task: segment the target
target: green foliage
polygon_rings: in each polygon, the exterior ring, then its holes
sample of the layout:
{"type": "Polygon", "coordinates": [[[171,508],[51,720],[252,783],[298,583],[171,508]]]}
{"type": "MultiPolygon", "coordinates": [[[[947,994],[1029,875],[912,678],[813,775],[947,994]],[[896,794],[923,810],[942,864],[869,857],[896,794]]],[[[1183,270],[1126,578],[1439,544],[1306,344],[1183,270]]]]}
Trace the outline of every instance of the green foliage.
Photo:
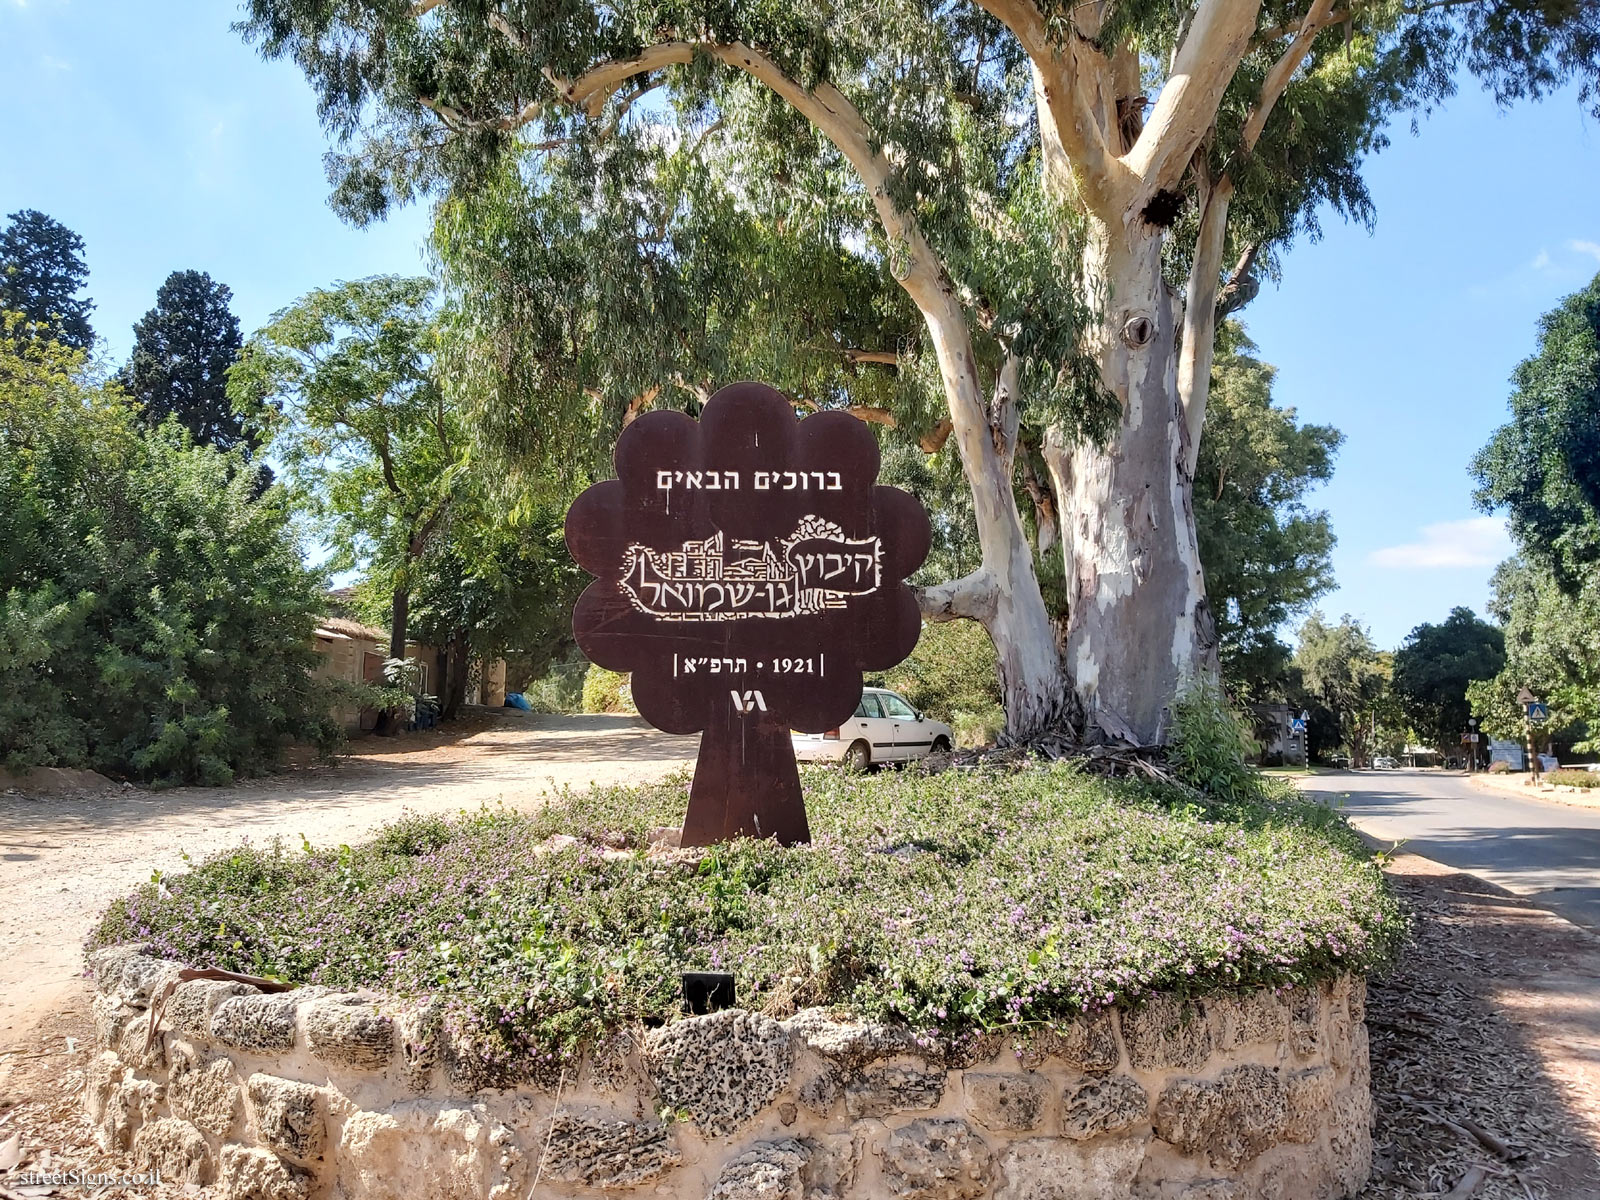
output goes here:
{"type": "Polygon", "coordinates": [[[1517,698],[1524,687],[1550,705],[1551,719],[1542,732],[1583,752],[1600,750],[1600,578],[1592,578],[1574,594],[1565,589],[1549,569],[1515,557],[1500,565],[1494,577],[1490,613],[1504,627],[1505,667],[1494,678],[1470,684],[1467,695],[1473,711],[1491,737],[1521,740],[1525,730],[1524,709],[1517,698]]]}
{"type": "Polygon", "coordinates": [[[1392,672],[1391,657],[1378,651],[1366,629],[1347,613],[1336,626],[1327,624],[1318,611],[1301,626],[1294,662],[1301,674],[1305,694],[1326,709],[1336,720],[1341,742],[1348,748],[1354,766],[1364,766],[1374,750],[1373,725],[1392,732],[1378,739],[1391,745],[1405,736],[1403,727],[1397,728],[1396,706],[1388,691],[1392,672]]]}
{"type": "MultiPolygon", "coordinates": [[[[88,317],[94,306],[91,300],[77,298],[89,272],[82,256],[85,245],[81,237],[43,213],[29,209],[9,214],[7,227],[0,234],[0,312],[22,313],[28,336],[41,336],[74,350],[89,350],[95,338],[88,317]]],[[[11,326],[7,333],[8,340],[22,335],[23,327],[11,326]]]]}
{"type": "Polygon", "coordinates": [[[582,712],[587,713],[634,713],[629,677],[591,664],[584,675],[581,694],[582,712]]]}
{"type": "Polygon", "coordinates": [[[649,829],[681,819],[685,779],[563,796],[533,814],[485,811],[449,822],[411,818],[364,847],[240,848],[116,903],[95,931],[92,945],[139,939],[171,959],[340,988],[371,987],[443,999],[453,1028],[491,1065],[543,1071],[574,1062],[586,1043],[615,1028],[678,1019],[680,971],[732,971],[742,1006],[780,1013],[816,1003],[957,1037],[977,1030],[1023,1031],[1162,990],[1183,993],[1306,982],[1382,964],[1404,929],[1399,908],[1361,842],[1333,811],[1288,793],[1216,813],[1182,795],[1096,779],[1060,765],[1036,770],[855,775],[823,769],[805,774],[814,842],[792,848],[746,839],[687,855],[647,853],[649,829]]]}
{"type": "Polygon", "coordinates": [[[1307,508],[1304,495],[1315,484],[1330,479],[1341,434],[1330,426],[1297,424],[1295,410],[1274,406],[1271,391],[1276,370],[1253,356],[1254,347],[1237,324],[1229,322],[1221,331],[1195,479],[1194,510],[1208,598],[1216,618],[1223,675],[1233,695],[1252,702],[1285,698],[1290,652],[1275,631],[1334,586],[1330,554],[1335,542],[1327,513],[1307,508]]]}
{"type": "Polygon", "coordinates": [[[124,389],[140,404],[145,421],[153,425],[174,416],[196,443],[226,450],[241,446],[250,451],[256,447],[245,417],[234,409],[227,392],[227,373],[240,354],[242,339],[238,321],[230,309],[232,292],[203,272],[190,270],[171,273],[157,291],[156,304],[134,326],[135,342],[131,358],[120,376],[124,389]]]}
{"type": "MultiPolygon", "coordinates": [[[[542,675],[533,676],[529,666],[522,666],[519,677],[527,680],[520,690],[535,712],[563,714],[583,712],[583,692],[589,664],[575,647],[571,647],[564,657],[548,662],[548,668],[542,675]]],[[[513,678],[509,672],[517,669],[523,661],[520,656],[508,662],[508,686],[513,678]]]]}
{"type": "Polygon", "coordinates": [[[983,625],[966,619],[923,625],[918,644],[907,659],[881,676],[881,685],[903,695],[918,710],[954,726],[960,721],[976,731],[999,712],[1003,724],[995,650],[983,625]]]}
{"type": "Polygon", "coordinates": [[[1263,797],[1262,776],[1246,761],[1259,750],[1244,719],[1229,707],[1225,696],[1213,686],[1193,684],[1175,705],[1173,737],[1168,751],[1169,761],[1179,779],[1208,796],[1228,804],[1259,802],[1263,797]]]}
{"type": "Polygon", "coordinates": [[[1600,790],[1600,772],[1592,772],[1580,770],[1562,769],[1550,773],[1545,776],[1546,783],[1558,786],[1568,786],[1587,789],[1595,788],[1600,790]]]}
{"type": "Polygon", "coordinates": [[[1443,753],[1456,753],[1471,712],[1467,696],[1471,683],[1493,679],[1506,664],[1505,641],[1502,630],[1478,619],[1469,608],[1455,607],[1445,622],[1437,625],[1425,623],[1414,628],[1394,657],[1393,685],[1411,726],[1423,740],[1443,753]]]}
{"type": "MultiPolygon", "coordinates": [[[[313,292],[279,313],[251,338],[229,376],[228,391],[236,409],[261,415],[275,455],[287,465],[298,503],[316,518],[319,533],[333,549],[328,569],[339,572],[359,565],[381,575],[388,591],[409,589],[411,565],[428,546],[451,504],[465,459],[466,441],[455,414],[445,405],[432,376],[432,282],[391,276],[359,281],[313,292]]],[[[396,613],[395,643],[404,644],[404,609],[396,613]]]]}
{"type": "Polygon", "coordinates": [[[1514,373],[1510,421],[1499,429],[1474,459],[1472,470],[1478,484],[1475,500],[1487,511],[1507,510],[1513,535],[1527,558],[1554,573],[1561,585],[1572,593],[1600,566],[1600,279],[1599,275],[1584,291],[1573,294],[1540,320],[1538,353],[1521,363],[1514,373]]]}
{"type": "Polygon", "coordinates": [[[25,335],[25,319],[8,313],[0,340],[0,759],[10,768],[63,764],[161,783],[221,783],[271,767],[291,737],[329,744],[338,734],[328,717],[328,694],[308,676],[316,660],[311,638],[322,600],[321,577],[303,567],[282,495],[274,489],[258,499],[255,475],[240,456],[193,445],[174,428],[146,431],[119,390],[85,381],[82,355],[25,335]]]}

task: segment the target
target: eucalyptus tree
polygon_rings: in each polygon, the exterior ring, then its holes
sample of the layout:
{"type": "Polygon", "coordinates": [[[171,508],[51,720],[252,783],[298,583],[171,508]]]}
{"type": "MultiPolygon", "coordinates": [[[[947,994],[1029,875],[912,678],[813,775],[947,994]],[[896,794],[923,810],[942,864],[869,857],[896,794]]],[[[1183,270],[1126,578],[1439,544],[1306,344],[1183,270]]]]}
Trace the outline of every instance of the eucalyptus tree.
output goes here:
{"type": "MultiPolygon", "coordinates": [[[[561,464],[596,409],[634,408],[680,383],[662,360],[708,361],[740,340],[712,319],[745,301],[741,274],[685,272],[725,219],[767,224],[769,248],[788,238],[785,205],[801,216],[799,236],[896,287],[922,324],[905,364],[937,390],[964,469],[983,557],[975,571],[924,590],[927,616],[981,620],[996,644],[1010,736],[1020,739],[1067,720],[1089,735],[1160,741],[1183,679],[1215,673],[1218,637],[1203,582],[1191,501],[1218,315],[1246,300],[1286,239],[1314,224],[1321,204],[1363,220],[1371,213],[1358,168],[1393,113],[1444,98],[1462,63],[1509,100],[1580,78],[1588,100],[1600,54],[1600,19],[1592,6],[1517,0],[1096,0],[940,0],[939,4],[669,0],[248,0],[241,30],[270,56],[290,56],[306,71],[341,150],[330,158],[336,205],[359,220],[424,193],[447,196],[464,222],[485,187],[525,191],[532,225],[501,224],[502,206],[467,241],[481,249],[473,290],[516,293],[519,275],[548,271],[531,312],[500,311],[549,338],[543,350],[490,342],[476,368],[515,368],[557,391],[506,390],[491,409],[513,447],[561,464]],[[1059,557],[1068,612],[1059,630],[1044,599],[1035,551],[1045,540],[1059,557]],[[1014,481],[1033,472],[1035,513],[1025,516],[1014,481]],[[1030,542],[1028,526],[1049,516],[1054,534],[1030,542]]],[[[737,265],[724,241],[706,266],[737,265]]]]}

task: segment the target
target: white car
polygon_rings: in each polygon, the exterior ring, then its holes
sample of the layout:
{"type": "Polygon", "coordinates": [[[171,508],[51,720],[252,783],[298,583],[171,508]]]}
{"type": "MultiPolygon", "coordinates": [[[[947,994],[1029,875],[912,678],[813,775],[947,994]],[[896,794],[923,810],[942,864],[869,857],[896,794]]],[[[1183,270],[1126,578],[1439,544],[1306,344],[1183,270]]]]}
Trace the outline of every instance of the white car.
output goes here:
{"type": "Polygon", "coordinates": [[[801,762],[847,762],[853,769],[864,769],[874,763],[920,759],[934,752],[947,752],[953,747],[953,732],[950,726],[924,717],[902,697],[885,689],[865,688],[854,715],[835,730],[811,734],[794,731],[791,736],[796,757],[801,762]]]}
{"type": "Polygon", "coordinates": [[[1398,768],[1398,764],[1397,760],[1389,756],[1380,755],[1374,758],[1372,764],[1374,769],[1381,770],[1393,770],[1398,768]]]}

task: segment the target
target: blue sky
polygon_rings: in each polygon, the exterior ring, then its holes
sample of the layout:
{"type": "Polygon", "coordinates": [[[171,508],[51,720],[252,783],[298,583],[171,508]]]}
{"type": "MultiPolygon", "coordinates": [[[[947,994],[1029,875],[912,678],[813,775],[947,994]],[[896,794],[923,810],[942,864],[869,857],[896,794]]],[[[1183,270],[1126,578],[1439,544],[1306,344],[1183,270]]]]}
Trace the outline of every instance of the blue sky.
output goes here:
{"type": "MultiPolygon", "coordinates": [[[[1454,603],[1483,608],[1490,572],[1507,548],[1501,524],[1472,511],[1466,463],[1504,416],[1510,371],[1532,349],[1537,316],[1600,271],[1600,136],[1570,94],[1501,112],[1467,80],[1461,95],[1413,136],[1402,127],[1366,175],[1379,212],[1374,233],[1328,219],[1322,242],[1301,242],[1286,255],[1281,286],[1268,285],[1243,317],[1264,358],[1280,367],[1276,396],[1307,420],[1332,423],[1347,435],[1334,479],[1315,499],[1331,511],[1339,541],[1334,562],[1341,589],[1322,603],[1331,615],[1349,611],[1370,624],[1379,644],[1393,647],[1417,622],[1442,619],[1454,603]]],[[[0,0],[0,36],[13,108],[0,133],[0,212],[38,207],[85,238],[97,327],[114,362],[126,358],[134,323],[170,271],[195,267],[230,285],[246,333],[302,293],[338,279],[423,270],[424,214],[413,208],[368,231],[343,226],[327,207],[321,160],[325,147],[308,87],[292,65],[264,63],[229,30],[232,7],[214,3],[0,0]]]]}

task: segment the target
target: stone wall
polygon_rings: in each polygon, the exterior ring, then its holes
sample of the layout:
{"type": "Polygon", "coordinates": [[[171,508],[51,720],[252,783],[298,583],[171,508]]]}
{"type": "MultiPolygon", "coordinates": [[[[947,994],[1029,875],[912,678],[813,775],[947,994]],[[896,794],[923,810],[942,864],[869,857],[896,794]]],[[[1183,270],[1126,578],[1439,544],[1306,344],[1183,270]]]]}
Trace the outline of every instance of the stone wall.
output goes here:
{"type": "Polygon", "coordinates": [[[370,994],[308,988],[272,995],[235,982],[185,981],[173,990],[152,1027],[149,1010],[178,968],[124,946],[95,954],[97,1056],[84,1099],[105,1148],[126,1150],[167,1178],[211,1185],[223,1200],[368,1200],[628,1196],[713,1200],[1077,1200],[1315,1200],[1353,1195],[1366,1181],[1370,1157],[1370,1093],[1362,979],[1189,1003],[1158,997],[1136,1011],[1099,1013],[1053,1033],[921,1041],[907,1031],[804,1011],[782,1021],[737,1009],[612,1036],[575,1073],[505,1079],[453,1048],[437,1009],[370,994]]]}

